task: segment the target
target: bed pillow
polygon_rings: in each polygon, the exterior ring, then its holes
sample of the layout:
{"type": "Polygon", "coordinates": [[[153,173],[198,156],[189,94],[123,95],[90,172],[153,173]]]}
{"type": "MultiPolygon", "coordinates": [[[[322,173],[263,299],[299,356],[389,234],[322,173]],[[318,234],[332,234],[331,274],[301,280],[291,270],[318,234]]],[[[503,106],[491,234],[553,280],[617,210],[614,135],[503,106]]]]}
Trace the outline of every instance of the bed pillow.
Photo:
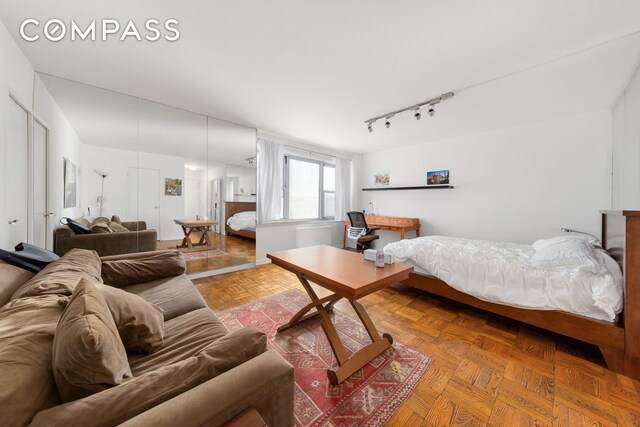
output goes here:
{"type": "Polygon", "coordinates": [[[54,378],[62,401],[67,402],[83,398],[117,385],[132,377],[125,349],[112,316],[103,296],[91,280],[83,278],[76,287],[58,323],[53,342],[52,361],[54,378]]]}
{"type": "Polygon", "coordinates": [[[532,245],[534,249],[539,250],[549,246],[561,243],[572,241],[584,241],[593,246],[593,245],[600,244],[598,240],[591,236],[579,234],[567,234],[558,236],[546,239],[542,239],[535,241],[532,245]]]}
{"type": "Polygon", "coordinates": [[[566,240],[558,240],[551,244],[547,244],[537,247],[535,253],[531,259],[531,265],[536,268],[547,270],[574,272],[588,272],[596,274],[602,272],[605,268],[602,256],[598,255],[586,239],[570,239],[566,240]]]}
{"type": "Polygon", "coordinates": [[[141,297],[132,293],[106,285],[96,285],[102,294],[111,313],[125,348],[128,352],[150,354],[161,348],[164,342],[164,316],[161,309],[145,300],[141,297]]]}

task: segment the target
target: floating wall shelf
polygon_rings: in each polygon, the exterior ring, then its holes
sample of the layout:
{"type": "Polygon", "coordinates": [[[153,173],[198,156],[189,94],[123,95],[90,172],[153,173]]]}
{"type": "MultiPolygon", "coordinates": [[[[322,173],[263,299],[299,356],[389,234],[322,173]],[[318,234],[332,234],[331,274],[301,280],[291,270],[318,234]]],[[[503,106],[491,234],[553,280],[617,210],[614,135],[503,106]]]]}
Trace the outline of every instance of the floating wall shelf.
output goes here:
{"type": "Polygon", "coordinates": [[[382,186],[380,187],[376,187],[362,188],[362,191],[380,191],[403,190],[411,190],[434,189],[452,189],[455,187],[451,185],[431,185],[427,186],[414,186],[392,187],[386,187],[382,186]]]}

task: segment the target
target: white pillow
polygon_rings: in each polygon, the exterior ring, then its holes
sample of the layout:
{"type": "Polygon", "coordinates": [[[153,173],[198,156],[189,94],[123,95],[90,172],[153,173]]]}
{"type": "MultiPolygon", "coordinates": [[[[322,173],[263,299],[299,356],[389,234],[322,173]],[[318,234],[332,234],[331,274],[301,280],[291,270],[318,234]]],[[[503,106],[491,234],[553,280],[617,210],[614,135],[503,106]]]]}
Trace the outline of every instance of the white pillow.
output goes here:
{"type": "Polygon", "coordinates": [[[536,268],[547,270],[575,272],[588,272],[596,274],[602,272],[605,268],[604,262],[601,257],[594,251],[587,239],[564,239],[542,245],[533,244],[536,251],[531,260],[531,265],[536,268]]]}
{"type": "Polygon", "coordinates": [[[534,249],[539,250],[551,245],[553,245],[570,241],[584,241],[593,246],[593,245],[600,244],[598,240],[591,236],[580,234],[566,234],[559,236],[535,241],[532,245],[534,249]]]}

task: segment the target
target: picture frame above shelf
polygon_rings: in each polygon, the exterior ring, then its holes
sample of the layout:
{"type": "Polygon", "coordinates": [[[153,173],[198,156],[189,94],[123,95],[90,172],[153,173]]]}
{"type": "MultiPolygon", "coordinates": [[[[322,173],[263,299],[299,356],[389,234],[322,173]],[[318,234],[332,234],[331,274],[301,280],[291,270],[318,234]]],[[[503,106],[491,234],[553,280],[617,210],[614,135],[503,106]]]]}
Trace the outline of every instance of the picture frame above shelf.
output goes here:
{"type": "Polygon", "coordinates": [[[455,187],[452,185],[421,185],[419,186],[405,186],[391,187],[387,186],[381,187],[376,187],[362,188],[362,191],[379,191],[402,190],[412,190],[435,189],[452,189],[455,187]]]}

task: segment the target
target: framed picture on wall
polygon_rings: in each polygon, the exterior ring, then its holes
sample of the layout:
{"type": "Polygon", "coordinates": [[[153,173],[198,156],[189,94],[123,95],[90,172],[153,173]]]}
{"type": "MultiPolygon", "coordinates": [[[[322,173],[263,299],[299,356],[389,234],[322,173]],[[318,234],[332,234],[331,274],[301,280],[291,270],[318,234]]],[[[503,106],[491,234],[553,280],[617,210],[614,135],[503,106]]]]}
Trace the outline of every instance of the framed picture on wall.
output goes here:
{"type": "Polygon", "coordinates": [[[182,179],[176,178],[177,179],[169,178],[165,178],[165,196],[182,196],[182,179]]]}
{"type": "Polygon", "coordinates": [[[427,185],[450,185],[450,175],[449,170],[440,170],[438,171],[429,171],[426,173],[427,177],[427,185]]]}
{"type": "Polygon", "coordinates": [[[63,158],[64,190],[64,202],[63,204],[64,208],[71,208],[77,206],[77,171],[76,166],[71,160],[67,158],[63,158]]]}
{"type": "Polygon", "coordinates": [[[379,173],[374,175],[374,185],[379,186],[388,186],[390,183],[390,177],[389,173],[379,173]]]}

